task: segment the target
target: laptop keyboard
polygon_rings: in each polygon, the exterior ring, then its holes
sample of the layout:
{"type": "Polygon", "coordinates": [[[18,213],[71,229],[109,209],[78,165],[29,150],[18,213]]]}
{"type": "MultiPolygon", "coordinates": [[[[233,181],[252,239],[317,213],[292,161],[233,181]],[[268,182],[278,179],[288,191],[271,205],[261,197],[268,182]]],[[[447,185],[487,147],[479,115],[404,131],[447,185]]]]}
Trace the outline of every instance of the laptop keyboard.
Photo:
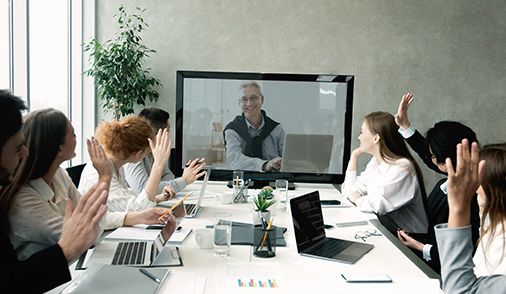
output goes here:
{"type": "Polygon", "coordinates": [[[144,265],[144,259],[146,252],[147,242],[120,242],[114,254],[112,262],[113,265],[144,265]]]}
{"type": "Polygon", "coordinates": [[[186,214],[191,215],[193,214],[196,207],[196,204],[188,204],[184,203],[185,207],[186,214]]]}
{"type": "Polygon", "coordinates": [[[307,250],[306,253],[320,256],[324,257],[333,258],[347,248],[353,243],[351,242],[342,240],[330,239],[324,239],[323,242],[316,244],[312,247],[307,250]]]}

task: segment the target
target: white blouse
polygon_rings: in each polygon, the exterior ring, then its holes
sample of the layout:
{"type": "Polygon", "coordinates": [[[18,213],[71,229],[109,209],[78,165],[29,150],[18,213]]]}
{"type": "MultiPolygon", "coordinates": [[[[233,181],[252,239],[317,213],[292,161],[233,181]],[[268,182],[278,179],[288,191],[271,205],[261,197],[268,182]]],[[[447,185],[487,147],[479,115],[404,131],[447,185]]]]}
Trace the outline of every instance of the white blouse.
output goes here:
{"type": "Polygon", "coordinates": [[[373,157],[367,165],[365,170],[358,177],[355,171],[350,171],[346,173],[345,180],[342,186],[342,194],[346,197],[350,197],[354,192],[358,192],[362,197],[358,198],[355,202],[358,208],[364,212],[372,212],[383,215],[388,213],[400,228],[412,233],[427,233],[428,225],[428,219],[424,208],[422,194],[413,164],[408,159],[399,159],[392,163],[380,162],[373,157]]]}
{"type": "MultiPolygon", "coordinates": [[[[489,234],[485,234],[480,240],[473,259],[475,265],[474,272],[477,277],[493,275],[506,275],[506,237],[503,232],[501,222],[496,227],[496,231],[495,236],[491,239],[489,234]]],[[[488,222],[484,223],[486,227],[488,222]]]]}
{"type": "MultiPolygon", "coordinates": [[[[108,219],[108,223],[113,222],[119,226],[122,225],[124,217],[128,211],[140,211],[147,208],[156,206],[156,203],[151,201],[144,189],[138,194],[134,192],[129,188],[125,178],[124,167],[121,167],[118,174],[113,170],[108,199],[108,209],[109,213],[116,212],[122,213],[121,224],[119,224],[119,215],[117,219],[108,219]]],[[[98,181],[98,173],[91,164],[87,164],[82,172],[81,179],[79,186],[79,190],[82,193],[93,186],[98,181]]]]}
{"type": "Polygon", "coordinates": [[[81,197],[81,196],[66,171],[59,168],[55,174],[53,181],[54,190],[41,178],[34,179],[25,184],[16,195],[8,216],[11,231],[10,237],[13,247],[17,252],[19,260],[25,260],[33,254],[57,243],[60,237],[66,208],[66,199],[72,200],[74,209],[81,197]]]}

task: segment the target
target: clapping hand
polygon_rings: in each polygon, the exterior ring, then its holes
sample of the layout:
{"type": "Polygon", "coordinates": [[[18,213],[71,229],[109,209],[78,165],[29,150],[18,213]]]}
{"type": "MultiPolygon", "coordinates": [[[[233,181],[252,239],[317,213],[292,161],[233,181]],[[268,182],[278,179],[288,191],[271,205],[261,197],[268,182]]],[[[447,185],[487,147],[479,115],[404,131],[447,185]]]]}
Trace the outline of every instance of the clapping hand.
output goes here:
{"type": "Polygon", "coordinates": [[[205,163],[205,159],[203,158],[196,158],[196,159],[188,161],[182,175],[182,177],[188,185],[191,184],[197,179],[205,175],[205,170],[203,170],[206,164],[205,163]]]}
{"type": "Polygon", "coordinates": [[[170,156],[172,143],[171,139],[169,139],[169,134],[168,129],[160,129],[156,135],[154,141],[150,138],[148,138],[149,143],[153,156],[154,160],[154,164],[162,167],[167,164],[168,160],[170,156]]]}
{"type": "Polygon", "coordinates": [[[102,147],[94,137],[91,137],[91,139],[87,139],[87,147],[90,158],[94,167],[98,171],[100,181],[104,182],[108,184],[112,176],[112,166],[109,160],[106,156],[105,152],[102,147]]]}

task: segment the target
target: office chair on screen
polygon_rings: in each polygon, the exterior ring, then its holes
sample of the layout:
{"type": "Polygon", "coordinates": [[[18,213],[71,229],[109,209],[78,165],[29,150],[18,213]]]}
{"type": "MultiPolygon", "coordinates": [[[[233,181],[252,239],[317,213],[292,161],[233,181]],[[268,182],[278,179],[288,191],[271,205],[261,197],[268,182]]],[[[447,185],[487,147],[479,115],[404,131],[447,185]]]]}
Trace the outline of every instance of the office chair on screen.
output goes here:
{"type": "Polygon", "coordinates": [[[77,188],[80,182],[81,174],[86,164],[81,164],[79,165],[78,165],[66,168],[67,172],[72,180],[72,181],[77,188]]]}

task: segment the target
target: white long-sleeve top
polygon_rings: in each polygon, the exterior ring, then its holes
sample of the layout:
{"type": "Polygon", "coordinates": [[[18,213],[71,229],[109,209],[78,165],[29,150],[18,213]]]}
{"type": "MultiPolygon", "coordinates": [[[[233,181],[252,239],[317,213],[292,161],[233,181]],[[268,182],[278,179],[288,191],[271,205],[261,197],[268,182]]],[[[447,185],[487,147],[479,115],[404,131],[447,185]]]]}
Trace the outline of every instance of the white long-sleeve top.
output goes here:
{"type": "MultiPolygon", "coordinates": [[[[125,217],[128,211],[140,211],[146,208],[157,206],[155,202],[150,201],[148,196],[144,189],[138,194],[134,192],[129,188],[125,178],[123,166],[121,167],[117,173],[113,168],[113,173],[110,185],[108,200],[108,204],[107,223],[108,227],[118,227],[122,226],[125,217]]],[[[81,175],[81,178],[78,189],[82,193],[92,187],[98,181],[98,173],[91,164],[86,164],[81,175]]]]}
{"type": "MultiPolygon", "coordinates": [[[[474,272],[477,277],[493,275],[506,275],[506,237],[503,232],[502,223],[497,224],[495,234],[493,238],[490,238],[490,233],[485,234],[480,240],[473,259],[474,265],[474,272]]],[[[484,224],[485,228],[489,226],[488,217],[484,224]]]]}
{"type": "MultiPolygon", "coordinates": [[[[35,253],[55,244],[59,239],[61,234],[66,208],[66,200],[69,199],[73,202],[74,209],[82,196],[77,190],[69,176],[65,170],[59,168],[55,174],[53,181],[54,190],[41,178],[30,180],[27,184],[23,185],[15,197],[11,208],[8,215],[10,228],[10,239],[19,259],[23,261],[35,253]]],[[[105,227],[102,221],[100,226],[105,227]]]]}
{"type": "Polygon", "coordinates": [[[342,194],[347,197],[356,192],[363,196],[359,198],[354,202],[360,210],[364,212],[372,212],[383,215],[388,213],[398,226],[408,232],[415,233],[427,233],[428,225],[428,219],[424,208],[422,194],[413,164],[408,159],[399,159],[392,163],[380,162],[373,157],[367,165],[365,170],[358,177],[355,170],[346,172],[345,180],[342,186],[342,194]]]}

